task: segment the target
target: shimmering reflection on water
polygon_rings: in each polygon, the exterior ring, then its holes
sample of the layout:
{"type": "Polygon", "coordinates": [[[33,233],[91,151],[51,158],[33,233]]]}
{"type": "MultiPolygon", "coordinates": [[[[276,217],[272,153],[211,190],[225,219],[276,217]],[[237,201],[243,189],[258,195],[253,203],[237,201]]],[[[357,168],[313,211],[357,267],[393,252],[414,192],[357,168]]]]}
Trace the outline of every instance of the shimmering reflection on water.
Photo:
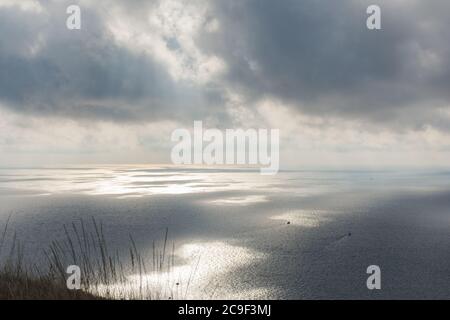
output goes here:
{"type": "Polygon", "coordinates": [[[175,262],[171,268],[155,272],[144,272],[144,279],[130,273],[126,283],[110,290],[137,292],[143,280],[157,298],[169,299],[194,298],[353,298],[370,297],[364,285],[360,285],[360,271],[375,262],[387,266],[391,290],[384,290],[379,297],[409,298],[432,297],[448,298],[448,245],[450,194],[449,172],[417,171],[412,172],[388,171],[282,171],[276,176],[261,176],[258,170],[219,168],[204,169],[167,166],[100,166],[89,167],[0,169],[0,227],[12,213],[11,228],[16,228],[29,253],[25,257],[34,261],[50,241],[63,238],[62,225],[93,217],[104,222],[112,247],[127,252],[129,235],[140,241],[139,248],[145,252],[151,251],[151,246],[165,228],[170,229],[170,240],[176,241],[175,262]]]}
{"type": "Polygon", "coordinates": [[[230,292],[215,280],[220,277],[228,274],[239,268],[255,263],[263,258],[263,254],[247,248],[235,246],[222,242],[191,243],[183,245],[175,252],[176,257],[184,262],[179,265],[168,265],[160,271],[141,274],[132,274],[128,276],[126,282],[106,287],[93,288],[93,292],[104,294],[107,290],[110,295],[124,296],[151,299],[214,299],[217,295],[238,299],[245,299],[251,294],[253,298],[267,298],[267,292],[264,288],[251,290],[251,292],[230,292]]]}

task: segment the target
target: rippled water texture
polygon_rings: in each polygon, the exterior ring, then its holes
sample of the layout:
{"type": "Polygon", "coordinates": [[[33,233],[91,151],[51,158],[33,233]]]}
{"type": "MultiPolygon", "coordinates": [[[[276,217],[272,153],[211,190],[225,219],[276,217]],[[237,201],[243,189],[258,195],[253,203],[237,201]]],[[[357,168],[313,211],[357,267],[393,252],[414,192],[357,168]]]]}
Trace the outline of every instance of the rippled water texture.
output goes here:
{"type": "MultiPolygon", "coordinates": [[[[259,170],[219,168],[209,169],[162,166],[105,166],[87,167],[0,169],[0,224],[11,214],[11,226],[25,245],[28,261],[40,260],[40,252],[52,240],[65,237],[61,225],[93,217],[103,224],[109,245],[121,251],[127,251],[129,235],[133,236],[139,249],[150,259],[153,242],[160,246],[167,227],[169,242],[175,258],[170,269],[144,274],[149,286],[163,286],[161,298],[271,298],[275,299],[354,298],[450,298],[450,194],[449,171],[283,171],[274,176],[260,176],[259,170]],[[369,291],[366,287],[366,268],[373,264],[380,265],[382,272],[382,291],[369,291]]],[[[127,279],[127,290],[136,290],[139,281],[131,274],[127,279]]]]}

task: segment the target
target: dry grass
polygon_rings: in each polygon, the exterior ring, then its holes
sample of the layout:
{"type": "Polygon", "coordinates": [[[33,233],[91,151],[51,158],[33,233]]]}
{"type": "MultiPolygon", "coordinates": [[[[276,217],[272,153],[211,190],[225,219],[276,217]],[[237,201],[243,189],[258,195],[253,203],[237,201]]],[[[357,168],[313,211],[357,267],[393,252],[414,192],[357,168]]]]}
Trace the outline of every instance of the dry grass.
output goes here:
{"type": "Polygon", "coordinates": [[[168,250],[167,243],[168,232],[166,228],[162,249],[158,249],[157,245],[153,242],[151,263],[148,265],[140,253],[133,238],[130,236],[129,252],[127,259],[123,259],[117,250],[112,252],[108,247],[102,226],[93,219],[88,225],[82,220],[69,226],[63,225],[65,236],[63,240],[52,241],[49,247],[42,252],[45,261],[44,265],[26,264],[24,257],[24,249],[18,240],[15,232],[10,239],[7,252],[5,252],[8,234],[9,217],[0,238],[0,258],[4,257],[0,262],[0,299],[179,299],[179,283],[175,284],[166,280],[160,282],[148,281],[147,274],[157,275],[162,272],[169,274],[174,264],[174,244],[170,254],[166,254],[168,250]],[[81,290],[68,290],[66,282],[69,275],[66,271],[69,265],[78,265],[81,270],[81,290]],[[131,274],[134,280],[130,281],[131,274]]]}
{"type": "Polygon", "coordinates": [[[103,299],[103,298],[81,290],[68,290],[66,287],[59,285],[51,279],[39,278],[23,274],[16,276],[2,273],[0,276],[0,300],[79,300],[92,300],[103,299]]]}

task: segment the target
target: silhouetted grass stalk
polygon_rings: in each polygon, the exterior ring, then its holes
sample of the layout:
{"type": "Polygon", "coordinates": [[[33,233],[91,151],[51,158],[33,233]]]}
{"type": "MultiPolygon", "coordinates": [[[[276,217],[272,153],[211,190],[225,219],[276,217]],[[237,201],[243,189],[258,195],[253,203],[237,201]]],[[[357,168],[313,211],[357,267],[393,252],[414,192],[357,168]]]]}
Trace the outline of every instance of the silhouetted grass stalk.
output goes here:
{"type": "Polygon", "coordinates": [[[14,232],[8,254],[2,259],[5,247],[10,220],[9,216],[0,238],[0,267],[0,298],[5,299],[94,299],[98,298],[113,299],[180,299],[186,296],[192,276],[190,274],[186,288],[186,292],[180,293],[180,283],[169,278],[174,265],[175,249],[173,244],[171,254],[166,255],[168,236],[168,232],[166,228],[161,251],[153,241],[151,265],[147,266],[145,260],[130,234],[129,259],[123,259],[118,250],[111,252],[104,234],[103,225],[92,219],[90,227],[82,220],[69,226],[63,225],[64,235],[63,240],[53,240],[43,252],[46,262],[43,267],[35,264],[25,264],[24,255],[24,249],[14,232]],[[81,290],[68,290],[66,284],[68,276],[66,272],[69,265],[76,265],[80,267],[81,273],[81,290]],[[166,274],[165,283],[161,282],[160,274],[166,274]]]}

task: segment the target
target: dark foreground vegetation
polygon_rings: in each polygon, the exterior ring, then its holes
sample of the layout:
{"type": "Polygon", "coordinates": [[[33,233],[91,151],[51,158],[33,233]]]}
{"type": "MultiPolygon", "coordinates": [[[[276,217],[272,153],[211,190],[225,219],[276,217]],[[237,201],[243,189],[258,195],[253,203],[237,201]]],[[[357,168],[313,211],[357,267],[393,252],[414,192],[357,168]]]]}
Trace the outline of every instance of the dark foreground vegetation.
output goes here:
{"type": "Polygon", "coordinates": [[[25,249],[17,238],[16,234],[8,231],[9,218],[0,234],[0,299],[43,299],[47,300],[76,299],[90,300],[95,299],[170,299],[177,298],[175,293],[167,283],[156,286],[148,282],[145,277],[148,273],[169,272],[174,263],[174,246],[170,255],[166,255],[167,247],[167,229],[161,250],[153,243],[151,263],[147,265],[136,246],[135,242],[130,235],[129,251],[125,260],[117,251],[110,251],[103,230],[103,226],[94,220],[87,224],[82,219],[69,226],[62,226],[66,238],[52,241],[49,247],[41,251],[43,263],[30,263],[25,258],[25,249]],[[69,275],[66,270],[69,265],[79,266],[81,272],[80,290],[68,289],[67,283],[69,275]],[[133,275],[133,281],[129,280],[128,275],[133,275]]]}

